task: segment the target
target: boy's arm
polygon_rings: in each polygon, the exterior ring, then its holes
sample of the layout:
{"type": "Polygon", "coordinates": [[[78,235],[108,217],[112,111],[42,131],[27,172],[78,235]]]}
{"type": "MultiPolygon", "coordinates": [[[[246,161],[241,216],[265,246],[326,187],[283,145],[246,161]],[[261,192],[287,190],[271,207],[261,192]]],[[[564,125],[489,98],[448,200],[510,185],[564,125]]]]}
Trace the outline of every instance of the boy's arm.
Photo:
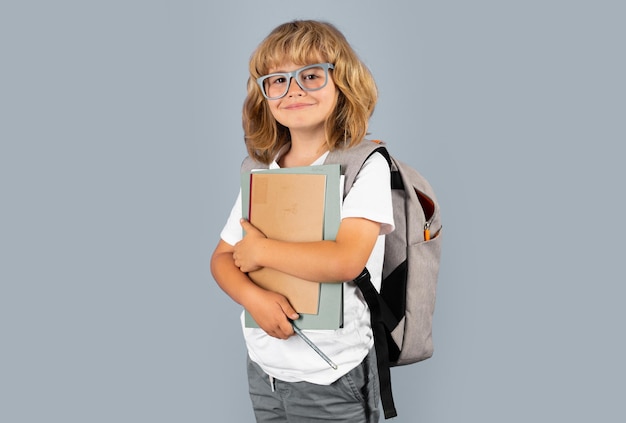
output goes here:
{"type": "Polygon", "coordinates": [[[249,312],[260,327],[271,336],[282,339],[286,339],[294,334],[292,326],[288,319],[296,320],[299,316],[283,295],[266,290],[253,283],[234,263],[233,256],[234,247],[220,239],[211,259],[211,271],[217,283],[233,300],[241,305],[249,312]]]}
{"type": "Polygon", "coordinates": [[[335,241],[303,242],[286,242],[268,239],[259,231],[247,221],[242,220],[242,226],[247,235],[233,247],[234,257],[234,265],[239,268],[241,272],[249,272],[264,267],[268,267],[307,280],[322,282],[340,282],[352,280],[362,272],[373,249],[380,231],[380,223],[362,218],[345,218],[341,222],[335,241]]]}

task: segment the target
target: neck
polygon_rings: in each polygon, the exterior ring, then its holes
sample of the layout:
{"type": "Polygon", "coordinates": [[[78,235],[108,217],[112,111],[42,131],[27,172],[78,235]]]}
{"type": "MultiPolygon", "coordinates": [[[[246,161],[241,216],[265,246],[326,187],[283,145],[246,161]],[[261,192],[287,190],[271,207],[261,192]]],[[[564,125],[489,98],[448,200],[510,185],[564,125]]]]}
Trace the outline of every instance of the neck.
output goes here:
{"type": "Polygon", "coordinates": [[[308,166],[328,150],[328,148],[324,139],[319,137],[308,137],[298,136],[294,137],[292,133],[291,145],[288,152],[284,154],[280,161],[281,167],[285,167],[308,166]]]}

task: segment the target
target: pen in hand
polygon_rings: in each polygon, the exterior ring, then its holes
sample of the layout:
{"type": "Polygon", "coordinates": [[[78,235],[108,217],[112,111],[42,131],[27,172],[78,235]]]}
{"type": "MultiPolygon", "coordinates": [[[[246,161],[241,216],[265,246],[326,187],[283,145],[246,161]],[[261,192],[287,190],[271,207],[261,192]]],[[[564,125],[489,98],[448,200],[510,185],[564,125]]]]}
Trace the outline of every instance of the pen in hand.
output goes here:
{"type": "Polygon", "coordinates": [[[290,320],[293,328],[296,334],[302,339],[321,357],[336,371],[339,367],[322,351],[318,347],[298,328],[294,322],[290,320]]]}

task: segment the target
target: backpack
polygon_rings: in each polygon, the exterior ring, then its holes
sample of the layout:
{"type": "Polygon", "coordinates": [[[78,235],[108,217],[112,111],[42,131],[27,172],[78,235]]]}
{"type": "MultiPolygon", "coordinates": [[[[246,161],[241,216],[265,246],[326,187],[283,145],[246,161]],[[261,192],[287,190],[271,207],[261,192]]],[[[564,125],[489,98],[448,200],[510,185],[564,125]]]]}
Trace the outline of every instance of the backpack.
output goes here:
{"type": "Polygon", "coordinates": [[[386,236],[383,270],[380,293],[372,286],[369,273],[366,268],[354,281],[361,290],[370,310],[379,377],[381,398],[385,419],[397,416],[391,388],[390,367],[405,365],[418,362],[431,357],[433,353],[432,324],[441,251],[441,219],[439,206],[431,186],[423,176],[410,166],[392,157],[380,141],[365,141],[349,149],[337,149],[330,152],[325,163],[329,164],[340,163],[345,177],[344,197],[348,193],[363,163],[375,152],[380,152],[388,161],[391,171],[392,202],[394,213],[395,230],[386,236]]]}
{"type": "MultiPolygon", "coordinates": [[[[330,152],[324,164],[340,164],[344,180],[344,198],[348,193],[357,175],[365,161],[376,152],[382,153],[390,165],[392,196],[395,230],[386,236],[382,279],[380,294],[371,283],[369,271],[365,269],[354,281],[361,291],[370,310],[379,379],[381,398],[385,419],[397,416],[391,388],[390,367],[415,363],[431,357],[433,353],[432,324],[441,251],[441,220],[439,206],[432,188],[425,178],[410,166],[392,157],[381,141],[365,140],[353,147],[336,149],[330,152]]],[[[267,167],[247,157],[242,164],[242,171],[258,168],[267,167]]]]}

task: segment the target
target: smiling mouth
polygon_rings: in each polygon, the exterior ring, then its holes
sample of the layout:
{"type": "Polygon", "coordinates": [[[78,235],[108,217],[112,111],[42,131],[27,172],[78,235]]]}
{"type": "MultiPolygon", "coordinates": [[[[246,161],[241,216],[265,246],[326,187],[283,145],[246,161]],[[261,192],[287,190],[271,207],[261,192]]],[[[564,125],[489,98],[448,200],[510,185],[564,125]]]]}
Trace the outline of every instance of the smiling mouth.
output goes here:
{"type": "Polygon", "coordinates": [[[305,108],[311,106],[310,104],[304,103],[294,103],[296,104],[291,104],[285,107],[285,109],[292,110],[300,109],[305,108]]]}

